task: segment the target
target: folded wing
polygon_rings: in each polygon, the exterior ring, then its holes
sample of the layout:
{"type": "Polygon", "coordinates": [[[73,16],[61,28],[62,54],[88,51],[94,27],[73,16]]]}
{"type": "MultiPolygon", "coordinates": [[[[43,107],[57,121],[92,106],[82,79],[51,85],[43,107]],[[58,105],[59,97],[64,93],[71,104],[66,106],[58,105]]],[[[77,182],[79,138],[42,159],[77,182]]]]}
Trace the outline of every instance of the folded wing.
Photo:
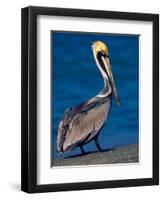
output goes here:
{"type": "Polygon", "coordinates": [[[109,101],[104,101],[106,102],[99,103],[95,102],[90,104],[86,107],[84,103],[79,110],[79,108],[70,109],[65,112],[63,120],[60,121],[58,132],[58,145],[57,147],[58,151],[67,151],[72,149],[80,144],[83,144],[88,142],[96,136],[101,128],[105,122],[107,118],[108,112],[108,107],[110,106],[109,101]]]}

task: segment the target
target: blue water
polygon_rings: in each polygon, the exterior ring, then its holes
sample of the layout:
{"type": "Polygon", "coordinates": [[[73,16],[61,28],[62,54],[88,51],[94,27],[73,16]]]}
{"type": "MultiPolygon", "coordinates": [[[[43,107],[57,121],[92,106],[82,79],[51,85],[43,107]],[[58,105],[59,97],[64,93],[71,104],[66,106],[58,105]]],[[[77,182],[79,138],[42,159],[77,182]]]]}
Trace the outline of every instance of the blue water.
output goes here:
{"type": "MultiPolygon", "coordinates": [[[[102,148],[108,148],[122,146],[128,144],[138,143],[138,132],[139,128],[138,119],[138,95],[139,59],[138,54],[139,46],[139,36],[137,35],[98,34],[90,33],[60,32],[53,32],[52,35],[52,107],[52,159],[58,159],[63,158],[66,156],[79,154],[81,149],[77,148],[69,153],[65,153],[61,156],[58,156],[56,149],[57,133],[59,121],[62,117],[64,112],[67,108],[80,103],[97,94],[103,88],[103,81],[98,69],[96,66],[93,56],[91,46],[94,41],[100,40],[106,43],[109,48],[110,60],[115,81],[121,102],[120,108],[116,106],[114,98],[110,115],[105,126],[99,136],[99,142],[102,148]]],[[[93,151],[97,149],[93,141],[88,144],[84,145],[84,151],[93,151]]]]}

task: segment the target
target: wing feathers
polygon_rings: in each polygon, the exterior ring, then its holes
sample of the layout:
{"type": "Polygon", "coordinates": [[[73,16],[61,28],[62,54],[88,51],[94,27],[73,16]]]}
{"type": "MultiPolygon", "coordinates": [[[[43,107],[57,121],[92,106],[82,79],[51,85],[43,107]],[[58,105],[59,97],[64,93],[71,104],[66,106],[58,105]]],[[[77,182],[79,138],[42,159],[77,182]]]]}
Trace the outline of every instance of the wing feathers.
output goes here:
{"type": "Polygon", "coordinates": [[[57,150],[60,151],[67,151],[72,149],[80,143],[85,143],[89,141],[94,138],[94,137],[99,131],[105,122],[107,118],[108,112],[108,110],[111,104],[111,100],[107,99],[104,99],[100,101],[91,101],[90,105],[86,103],[81,104],[77,107],[71,108],[65,111],[63,120],[61,120],[59,126],[58,130],[57,145],[57,150]]]}
{"type": "Polygon", "coordinates": [[[75,146],[80,143],[83,143],[92,139],[98,132],[103,125],[107,118],[108,110],[108,103],[106,103],[100,106],[95,109],[92,109],[87,112],[83,114],[83,113],[78,114],[72,121],[66,134],[63,146],[63,151],[66,151],[66,149],[70,149],[72,147],[70,146],[75,146]],[[87,137],[87,141],[86,139],[87,137]]]}

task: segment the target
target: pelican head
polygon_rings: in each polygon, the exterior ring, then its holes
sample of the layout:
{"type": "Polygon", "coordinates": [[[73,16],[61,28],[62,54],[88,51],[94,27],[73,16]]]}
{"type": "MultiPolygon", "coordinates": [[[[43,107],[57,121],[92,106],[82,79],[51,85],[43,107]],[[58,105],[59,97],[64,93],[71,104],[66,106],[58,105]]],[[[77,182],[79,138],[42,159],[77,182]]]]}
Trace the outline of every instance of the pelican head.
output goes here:
{"type": "Polygon", "coordinates": [[[95,41],[92,46],[94,58],[99,69],[103,77],[105,83],[105,87],[108,87],[109,84],[111,86],[111,90],[113,91],[116,102],[119,107],[120,103],[120,102],[117,90],[115,84],[111,67],[109,57],[109,51],[107,45],[103,42],[99,41],[95,41]]]}

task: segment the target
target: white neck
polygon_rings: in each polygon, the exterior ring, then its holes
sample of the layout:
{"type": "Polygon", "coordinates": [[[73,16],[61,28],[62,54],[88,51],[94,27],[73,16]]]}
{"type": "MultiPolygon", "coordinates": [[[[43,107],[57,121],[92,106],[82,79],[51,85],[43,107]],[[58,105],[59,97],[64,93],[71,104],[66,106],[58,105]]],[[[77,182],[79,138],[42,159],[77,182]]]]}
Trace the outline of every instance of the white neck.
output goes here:
{"type": "Polygon", "coordinates": [[[108,77],[105,72],[100,65],[96,56],[96,54],[94,48],[93,49],[93,53],[95,61],[97,66],[100,71],[104,81],[104,86],[103,88],[97,96],[98,97],[107,97],[110,93],[111,95],[112,91],[110,83],[108,77]]]}

